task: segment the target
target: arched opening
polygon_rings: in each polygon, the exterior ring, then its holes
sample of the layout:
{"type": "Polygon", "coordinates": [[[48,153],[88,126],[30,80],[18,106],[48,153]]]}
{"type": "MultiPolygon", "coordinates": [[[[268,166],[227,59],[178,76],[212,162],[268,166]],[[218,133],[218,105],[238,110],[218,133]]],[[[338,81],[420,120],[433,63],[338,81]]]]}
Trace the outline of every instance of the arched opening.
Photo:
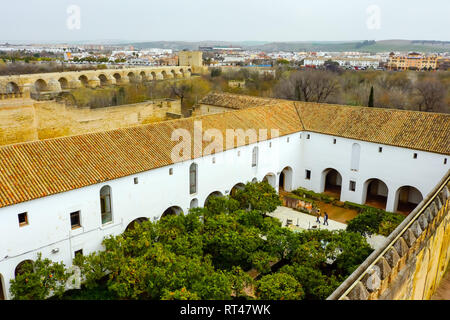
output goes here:
{"type": "Polygon", "coordinates": [[[171,72],[173,76],[173,78],[177,78],[177,74],[176,74],[175,70],[171,70],[171,72]]]}
{"type": "Polygon", "coordinates": [[[276,188],[276,178],[275,174],[272,173],[268,173],[263,179],[262,181],[265,182],[269,183],[275,190],[276,188]]]}
{"type": "Polygon", "coordinates": [[[6,86],[6,93],[9,94],[16,94],[20,93],[20,90],[18,86],[15,82],[8,82],[6,86]]]}
{"type": "Polygon", "coordinates": [[[324,186],[323,188],[323,192],[328,194],[335,198],[340,199],[341,192],[342,188],[342,176],[337,170],[329,168],[329,169],[324,170],[322,174],[324,186]]]}
{"type": "Polygon", "coordinates": [[[243,190],[245,188],[245,184],[241,183],[238,183],[234,185],[230,192],[230,195],[233,196],[235,195],[238,190],[243,190]]]}
{"type": "Polygon", "coordinates": [[[136,224],[140,224],[146,221],[148,221],[148,218],[144,217],[139,217],[141,218],[138,218],[129,223],[126,229],[126,231],[130,231],[135,229],[136,225],[136,224]]]}
{"type": "Polygon", "coordinates": [[[401,213],[405,214],[407,215],[413,211],[416,207],[423,199],[422,193],[416,188],[411,186],[403,186],[397,190],[396,195],[395,211],[401,213]]]}
{"type": "Polygon", "coordinates": [[[370,206],[385,210],[387,202],[388,190],[387,185],[382,181],[378,179],[370,179],[365,182],[364,186],[365,194],[365,201],[364,203],[370,206]]]}
{"type": "Polygon", "coordinates": [[[32,272],[33,270],[33,261],[31,260],[24,260],[17,265],[14,272],[15,276],[16,277],[27,272],[32,272]]]}
{"type": "Polygon", "coordinates": [[[79,79],[81,83],[84,87],[88,87],[89,83],[88,79],[85,75],[81,75],[79,78],[79,79]]]}
{"type": "Polygon", "coordinates": [[[136,76],[133,72],[129,72],[128,75],[127,74],[130,83],[136,83],[137,81],[136,76]]]}
{"type": "Polygon", "coordinates": [[[293,171],[291,167],[286,167],[281,171],[279,179],[279,189],[285,191],[291,191],[292,189],[292,183],[293,171]]]}
{"type": "Polygon", "coordinates": [[[198,200],[199,199],[195,198],[191,200],[190,205],[190,209],[197,208],[198,206],[198,200]]]}
{"type": "Polygon", "coordinates": [[[102,225],[107,223],[112,222],[112,216],[111,195],[111,187],[109,186],[105,186],[101,188],[100,193],[101,214],[102,225]]]}
{"type": "Polygon", "coordinates": [[[190,194],[194,194],[197,193],[198,172],[198,166],[196,163],[192,163],[190,167],[189,176],[189,182],[190,190],[190,194]]]}
{"type": "Polygon", "coordinates": [[[103,86],[109,85],[108,84],[108,80],[106,76],[107,75],[102,74],[101,73],[98,77],[100,81],[100,85],[103,86]]]}
{"type": "Polygon", "coordinates": [[[58,80],[58,81],[62,90],[69,89],[68,80],[66,78],[62,77],[58,80]]]}
{"type": "Polygon", "coordinates": [[[116,80],[116,84],[120,84],[121,82],[121,75],[119,73],[115,73],[113,76],[115,79],[116,80]]]}
{"type": "Polygon", "coordinates": [[[140,71],[140,76],[142,80],[142,82],[148,81],[146,73],[143,71],[141,73],[140,71]]]}
{"type": "Polygon", "coordinates": [[[6,298],[5,291],[4,287],[5,288],[2,274],[0,274],[0,301],[5,300],[6,298]]]}
{"type": "Polygon", "coordinates": [[[216,191],[211,193],[210,193],[206,199],[204,205],[204,207],[206,207],[208,203],[208,201],[212,198],[219,197],[223,197],[223,195],[220,191],[216,191]]]}
{"type": "Polygon", "coordinates": [[[259,180],[255,177],[256,178],[253,178],[251,182],[253,183],[257,183],[258,181],[259,180]]]}
{"type": "Polygon", "coordinates": [[[161,216],[160,220],[168,216],[173,215],[178,215],[182,213],[183,213],[183,211],[180,207],[176,206],[172,206],[165,210],[161,216]]]}
{"type": "Polygon", "coordinates": [[[35,86],[36,91],[40,93],[41,92],[43,92],[48,91],[48,87],[46,82],[42,79],[38,79],[35,83],[34,88],[35,86]]]}
{"type": "Polygon", "coordinates": [[[179,70],[181,74],[181,76],[183,79],[185,76],[184,70],[182,69],[179,70]]]}
{"type": "Polygon", "coordinates": [[[157,76],[155,72],[151,72],[152,80],[155,81],[157,80],[157,76]]]}
{"type": "Polygon", "coordinates": [[[351,165],[351,170],[353,171],[357,171],[359,170],[360,156],[360,152],[361,148],[359,144],[358,143],[354,143],[352,146],[351,165]]]}
{"type": "Polygon", "coordinates": [[[163,79],[168,79],[168,75],[167,75],[166,71],[162,70],[164,71],[162,71],[163,79]]]}

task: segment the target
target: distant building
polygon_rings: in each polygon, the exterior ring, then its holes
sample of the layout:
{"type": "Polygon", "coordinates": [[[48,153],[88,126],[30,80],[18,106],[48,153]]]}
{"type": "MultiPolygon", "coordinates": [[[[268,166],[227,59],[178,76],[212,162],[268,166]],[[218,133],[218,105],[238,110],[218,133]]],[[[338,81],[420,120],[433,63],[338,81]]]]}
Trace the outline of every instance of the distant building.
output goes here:
{"type": "Polygon", "coordinates": [[[438,57],[434,55],[430,56],[425,56],[418,53],[410,53],[407,55],[397,55],[391,54],[389,58],[387,66],[389,70],[433,70],[437,69],[438,61],[438,57]]]}
{"type": "Polygon", "coordinates": [[[181,66],[203,67],[203,53],[200,51],[181,51],[179,52],[178,53],[178,65],[181,66]]]}
{"type": "Polygon", "coordinates": [[[379,60],[374,58],[352,57],[318,57],[312,56],[314,57],[308,57],[304,59],[304,66],[315,67],[324,65],[326,61],[330,60],[338,63],[341,67],[364,68],[378,68],[380,64],[379,60]]]}

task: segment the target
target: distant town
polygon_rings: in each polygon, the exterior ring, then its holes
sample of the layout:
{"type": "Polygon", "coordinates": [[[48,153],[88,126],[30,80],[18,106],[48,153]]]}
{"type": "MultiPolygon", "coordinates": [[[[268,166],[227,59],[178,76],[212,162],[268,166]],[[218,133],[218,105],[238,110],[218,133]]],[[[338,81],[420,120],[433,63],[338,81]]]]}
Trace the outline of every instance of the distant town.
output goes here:
{"type": "MultiPolygon", "coordinates": [[[[328,62],[332,62],[341,68],[349,70],[415,70],[420,71],[447,70],[450,64],[450,52],[442,52],[387,51],[382,52],[346,51],[265,51],[231,46],[198,46],[197,51],[202,52],[204,66],[213,67],[238,66],[243,67],[273,67],[278,64],[309,68],[324,68],[328,62]]],[[[2,43],[0,47],[0,64],[15,62],[31,63],[47,63],[53,61],[65,63],[72,65],[94,65],[101,64],[110,66],[179,66],[179,50],[166,48],[137,48],[132,45],[120,46],[92,44],[79,45],[59,44],[29,44],[25,45],[2,43]]]]}

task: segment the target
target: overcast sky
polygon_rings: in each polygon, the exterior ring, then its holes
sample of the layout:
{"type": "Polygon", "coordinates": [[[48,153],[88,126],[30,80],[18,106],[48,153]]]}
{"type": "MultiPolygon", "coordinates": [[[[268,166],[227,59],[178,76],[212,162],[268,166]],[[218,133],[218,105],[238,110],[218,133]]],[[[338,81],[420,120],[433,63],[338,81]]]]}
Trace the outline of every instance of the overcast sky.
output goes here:
{"type": "Polygon", "coordinates": [[[317,41],[378,40],[391,39],[450,40],[450,0],[259,0],[42,0],[10,1],[2,0],[0,19],[0,40],[31,41],[92,41],[112,39],[134,41],[188,41],[211,40],[236,41],[254,40],[261,41],[317,41]],[[68,12],[69,5],[76,5],[80,10],[80,24],[78,29],[77,10],[68,12]]]}

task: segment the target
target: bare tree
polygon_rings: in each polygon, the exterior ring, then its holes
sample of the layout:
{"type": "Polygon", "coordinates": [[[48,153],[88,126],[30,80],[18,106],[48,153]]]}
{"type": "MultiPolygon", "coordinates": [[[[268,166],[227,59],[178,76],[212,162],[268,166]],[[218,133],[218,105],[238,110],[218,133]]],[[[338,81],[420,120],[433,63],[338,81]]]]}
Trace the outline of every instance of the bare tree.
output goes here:
{"type": "Polygon", "coordinates": [[[442,104],[445,97],[446,91],[444,86],[437,79],[431,78],[429,79],[425,79],[419,82],[415,86],[420,98],[419,111],[426,111],[430,112],[434,111],[438,111],[442,104]]]}
{"type": "Polygon", "coordinates": [[[299,71],[291,74],[289,78],[281,80],[275,89],[275,97],[293,100],[320,102],[326,101],[329,96],[337,92],[338,87],[338,83],[334,74],[330,72],[318,70],[308,70],[304,71],[299,71]]]}

